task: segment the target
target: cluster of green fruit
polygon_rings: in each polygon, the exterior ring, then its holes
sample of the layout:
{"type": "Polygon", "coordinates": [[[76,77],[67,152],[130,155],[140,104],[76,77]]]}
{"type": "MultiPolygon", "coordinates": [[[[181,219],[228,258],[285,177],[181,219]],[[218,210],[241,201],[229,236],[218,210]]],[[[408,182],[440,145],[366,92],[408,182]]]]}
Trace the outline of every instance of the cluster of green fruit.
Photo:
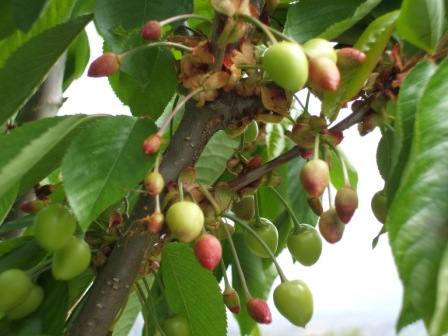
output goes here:
{"type": "Polygon", "coordinates": [[[72,212],[62,205],[56,204],[50,204],[38,212],[34,220],[35,232],[35,237],[38,243],[45,251],[53,253],[51,268],[54,278],[58,280],[69,280],[74,278],[86,270],[90,263],[91,257],[91,253],[90,248],[84,240],[73,236],[76,228],[76,219],[72,212]]]}
{"type": "Polygon", "coordinates": [[[19,269],[10,269],[0,273],[0,312],[4,313],[8,319],[13,320],[20,319],[32,313],[39,307],[43,300],[44,296],[44,292],[43,288],[33,282],[27,272],[19,269]]]}
{"type": "Polygon", "coordinates": [[[340,82],[340,74],[339,69],[348,69],[356,67],[365,60],[365,54],[351,48],[345,48],[335,51],[333,47],[327,40],[320,38],[314,38],[301,45],[294,42],[284,41],[273,44],[265,53],[262,60],[263,67],[269,77],[280,86],[289,91],[294,92],[298,91],[304,87],[307,82],[311,88],[333,92],[337,90],[340,82]]]}

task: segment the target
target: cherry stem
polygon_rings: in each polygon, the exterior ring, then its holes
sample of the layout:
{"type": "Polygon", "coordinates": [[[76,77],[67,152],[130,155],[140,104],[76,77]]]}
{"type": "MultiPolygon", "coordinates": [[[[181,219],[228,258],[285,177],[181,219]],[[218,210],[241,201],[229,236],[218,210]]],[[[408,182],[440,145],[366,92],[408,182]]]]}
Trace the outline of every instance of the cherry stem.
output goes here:
{"type": "Polygon", "coordinates": [[[187,52],[191,53],[193,49],[184,45],[178,43],[172,42],[163,41],[161,42],[156,42],[143,45],[130,50],[122,54],[118,55],[118,56],[121,62],[124,58],[131,56],[140,51],[151,48],[156,47],[163,47],[161,46],[171,47],[187,52]]]}
{"type": "Polygon", "coordinates": [[[344,182],[346,186],[350,186],[350,182],[347,169],[345,162],[342,157],[342,156],[339,151],[330,141],[326,141],[326,142],[331,148],[335,153],[341,163],[344,180],[344,182]]]}
{"type": "Polygon", "coordinates": [[[192,91],[179,102],[171,112],[169,116],[165,120],[162,125],[159,129],[156,134],[161,137],[171,120],[183,105],[196,94],[204,90],[203,87],[199,87],[192,91]]]}
{"type": "Polygon", "coordinates": [[[27,271],[27,272],[32,279],[37,279],[41,274],[50,269],[51,269],[52,258],[50,258],[39,264],[27,271]]]}
{"type": "Polygon", "coordinates": [[[227,213],[223,216],[228,218],[237,223],[247,230],[249,233],[253,235],[256,240],[260,243],[269,255],[275,266],[280,277],[282,282],[284,282],[288,281],[276,259],[276,258],[270,249],[264,241],[260,237],[246,222],[239,218],[228,213],[227,213]]]}
{"type": "Polygon", "coordinates": [[[216,215],[219,215],[222,211],[220,206],[213,197],[207,189],[201,183],[199,189],[204,196],[210,203],[213,207],[215,211],[216,215]]]}
{"type": "Polygon", "coordinates": [[[265,226],[261,223],[261,219],[259,207],[259,202],[258,193],[255,193],[254,196],[255,214],[255,227],[257,228],[261,228],[265,226]]]}
{"type": "Polygon", "coordinates": [[[183,182],[179,180],[178,181],[178,185],[179,199],[180,201],[184,201],[184,197],[183,182]]]}
{"type": "Polygon", "coordinates": [[[293,222],[295,228],[295,232],[298,233],[299,233],[304,230],[303,229],[294,213],[286,201],[280,193],[273,187],[269,187],[269,189],[273,192],[283,205],[288,214],[293,222]]]}
{"type": "Polygon", "coordinates": [[[212,24],[212,21],[208,18],[200,15],[194,14],[183,14],[179,15],[171,17],[159,22],[161,26],[164,26],[173,22],[186,19],[199,19],[207,22],[211,24],[212,24]]]}
{"type": "MultiPolygon", "coordinates": [[[[224,291],[224,293],[230,292],[233,289],[231,285],[230,284],[227,274],[225,265],[223,260],[221,257],[220,264],[221,266],[224,279],[225,286],[224,291]]],[[[224,225],[227,225],[225,222],[224,225]]]]}
{"type": "Polygon", "coordinates": [[[298,44],[297,43],[293,38],[292,38],[270,26],[266,25],[265,25],[272,33],[281,38],[290,42],[298,44]]]}
{"type": "Polygon", "coordinates": [[[247,22],[248,22],[261,29],[271,42],[273,44],[277,43],[277,41],[275,37],[270,30],[268,26],[264,24],[256,18],[253,17],[249,15],[243,14],[238,14],[237,17],[242,19],[247,22]]]}
{"type": "Polygon", "coordinates": [[[244,274],[242,270],[236,250],[231,236],[229,231],[227,227],[227,223],[226,222],[223,226],[224,231],[229,243],[230,248],[232,256],[234,260],[234,268],[235,266],[237,272],[240,279],[241,285],[245,294],[247,301],[248,301],[253,298],[252,297],[248,288],[247,285],[244,274]]]}
{"type": "Polygon", "coordinates": [[[319,157],[319,142],[320,138],[318,133],[315,138],[314,153],[314,160],[317,160],[319,157]]]}

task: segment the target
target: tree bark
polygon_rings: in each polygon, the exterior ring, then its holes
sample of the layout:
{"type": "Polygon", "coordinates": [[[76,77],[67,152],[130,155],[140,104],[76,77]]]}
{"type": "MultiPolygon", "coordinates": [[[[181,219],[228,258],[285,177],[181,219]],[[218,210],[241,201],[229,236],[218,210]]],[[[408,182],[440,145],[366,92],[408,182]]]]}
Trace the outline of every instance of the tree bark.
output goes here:
{"type": "MultiPolygon", "coordinates": [[[[139,198],[128,221],[130,225],[125,236],[119,239],[111,254],[105,267],[98,275],[87,295],[85,304],[75,320],[69,333],[70,335],[95,336],[107,335],[110,327],[129,294],[143,264],[144,256],[151,252],[158,239],[158,235],[150,234],[137,221],[153,213],[154,205],[154,197],[143,193],[139,198]]],[[[165,181],[176,181],[179,174],[184,168],[195,164],[210,138],[219,130],[224,129],[230,121],[234,121],[244,117],[264,110],[259,98],[240,97],[234,93],[223,93],[216,101],[208,104],[201,108],[196,108],[194,100],[187,103],[184,116],[174,136],[171,140],[164,154],[159,170],[165,181]]]]}

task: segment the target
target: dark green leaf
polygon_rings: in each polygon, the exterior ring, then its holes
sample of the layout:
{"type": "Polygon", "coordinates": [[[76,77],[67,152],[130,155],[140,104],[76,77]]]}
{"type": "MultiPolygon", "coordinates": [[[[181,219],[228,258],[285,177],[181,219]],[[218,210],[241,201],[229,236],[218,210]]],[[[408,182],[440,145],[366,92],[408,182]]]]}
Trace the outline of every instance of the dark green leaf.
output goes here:
{"type": "MultiPolygon", "coordinates": [[[[70,16],[75,0],[68,0],[64,1],[51,1],[49,6],[42,17],[33,26],[30,31],[26,34],[19,30],[16,31],[0,42],[0,68],[4,66],[5,61],[9,58],[11,54],[27,41],[31,39],[46,30],[59,24],[65,23],[70,16]]],[[[12,15],[8,16],[12,19],[12,15]]],[[[0,3],[5,3],[2,0],[0,3]]]]}
{"type": "Polygon", "coordinates": [[[0,228],[0,234],[1,234],[24,228],[29,227],[33,224],[34,216],[28,215],[26,215],[16,220],[7,222],[1,225],[0,228]]]}
{"type": "Polygon", "coordinates": [[[65,322],[69,308],[69,282],[54,280],[50,270],[42,275],[39,281],[44,289],[44,300],[38,309],[33,315],[41,316],[42,322],[42,330],[41,334],[46,335],[64,335],[63,331],[65,326],[65,322]]]}
{"type": "Polygon", "coordinates": [[[28,236],[16,238],[0,243],[0,272],[12,268],[17,268],[25,270],[31,269],[42,261],[47,254],[47,252],[41,249],[34,237],[28,236]],[[3,252],[7,250],[10,252],[3,254],[3,252]]]}
{"type": "Polygon", "coordinates": [[[213,136],[206,146],[195,166],[197,174],[196,182],[208,185],[213,185],[226,169],[226,162],[233,154],[235,149],[238,145],[238,138],[234,139],[229,137],[222,130],[213,136]]]}
{"type": "MultiPolygon", "coordinates": [[[[331,163],[330,178],[332,185],[337,189],[339,189],[346,185],[344,179],[341,161],[334,151],[331,151],[332,157],[331,163]]],[[[349,180],[350,186],[356,190],[358,181],[358,175],[356,170],[351,163],[349,159],[341,149],[342,148],[338,148],[338,152],[340,157],[344,162],[346,167],[349,180]]]]}
{"type": "Polygon", "coordinates": [[[155,161],[155,155],[150,156],[143,154],[142,145],[146,137],[156,132],[156,127],[153,121],[146,119],[140,119],[124,116],[118,116],[99,120],[84,131],[72,142],[62,162],[62,171],[67,197],[82,229],[86,230],[93,220],[111,205],[118,201],[127,194],[142,180],[155,161]]]}
{"type": "Polygon", "coordinates": [[[362,6],[357,12],[357,8],[363,4],[364,0],[327,1],[329,0],[302,0],[290,6],[288,13],[287,21],[285,25],[285,33],[292,37],[297,41],[301,43],[318,36],[325,32],[330,37],[336,33],[340,34],[346,29],[350,28],[351,24],[350,20],[361,18],[368,12],[367,9],[377,1],[366,1],[367,5],[362,6]],[[338,22],[341,25],[329,28],[338,22]]]}
{"type": "Polygon", "coordinates": [[[433,54],[442,36],[444,28],[446,24],[445,19],[445,11],[444,0],[404,0],[401,7],[400,15],[397,22],[397,31],[404,39],[431,54],[433,54]]]}
{"type": "Polygon", "coordinates": [[[11,11],[11,0],[3,0],[5,1],[0,1],[0,40],[1,40],[9,36],[16,31],[16,27],[14,22],[13,19],[11,11]]]}
{"type": "Polygon", "coordinates": [[[1,225],[8,214],[13,205],[18,193],[19,184],[17,184],[13,186],[0,198],[0,233],[3,228],[3,226],[1,225]]]}
{"type": "Polygon", "coordinates": [[[38,20],[42,13],[49,4],[49,0],[36,0],[32,1],[24,0],[10,0],[12,7],[12,13],[16,27],[24,32],[28,32],[36,21],[38,20]]]}
{"type": "MultiPolygon", "coordinates": [[[[146,49],[124,59],[120,71],[109,77],[109,81],[116,95],[124,104],[129,106],[133,115],[140,116],[149,115],[155,120],[161,115],[175,93],[176,83],[177,83],[174,57],[167,47],[146,49]]],[[[129,44],[127,49],[131,49],[141,45],[139,34],[133,34],[134,38],[127,41],[129,44]]]]}
{"type": "Polygon", "coordinates": [[[90,50],[88,37],[86,32],[82,31],[74,41],[70,45],[67,51],[66,56],[66,60],[64,72],[63,87],[64,92],[76,78],[77,80],[83,73],[89,61],[90,55],[90,50]]]}
{"type": "Polygon", "coordinates": [[[78,133],[81,129],[94,120],[98,119],[98,116],[89,116],[78,115],[74,116],[47,118],[27,123],[13,130],[10,134],[0,137],[0,169],[0,173],[2,177],[0,184],[0,197],[13,186],[20,182],[19,196],[28,190],[47,176],[58,167],[69,143],[78,133]]]}
{"type": "Polygon", "coordinates": [[[185,244],[179,243],[172,243],[165,245],[162,254],[162,264],[163,278],[169,303],[173,311],[186,317],[190,321],[191,330],[193,335],[203,335],[207,336],[212,335],[226,335],[227,324],[225,307],[222,300],[222,294],[219,286],[211,271],[209,271],[201,267],[195,258],[191,247],[185,244]]]}
{"type": "Polygon", "coordinates": [[[50,29],[33,38],[25,43],[11,56],[0,70],[0,77],[2,80],[0,83],[0,124],[3,124],[6,120],[14,115],[25,103],[43,81],[52,67],[72,41],[84,28],[87,23],[91,20],[91,16],[83,16],[50,29]]]}
{"type": "Polygon", "coordinates": [[[337,37],[355,25],[359,21],[362,19],[376,7],[382,0],[367,0],[358,7],[355,11],[351,17],[349,17],[330,26],[322,33],[321,33],[319,37],[329,40],[331,40],[337,37]]]}
{"type": "MultiPolygon", "coordinates": [[[[413,162],[405,168],[400,186],[390,207],[386,223],[393,253],[409,304],[412,308],[424,321],[429,326],[434,317],[444,313],[439,310],[445,308],[435,305],[438,291],[445,291],[444,287],[439,287],[438,276],[443,255],[448,245],[448,185],[442,182],[448,180],[448,158],[445,154],[448,150],[448,120],[445,116],[445,112],[448,105],[448,83],[446,79],[448,75],[448,59],[445,59],[429,81],[418,104],[415,118],[414,135],[408,162],[413,162]]],[[[448,330],[441,330],[440,334],[448,332],[448,330]]]]}
{"type": "MultiPolygon", "coordinates": [[[[267,300],[269,294],[273,283],[278,274],[271,262],[265,264],[262,259],[255,255],[248,249],[244,239],[244,234],[241,232],[235,232],[232,236],[247,284],[252,296],[265,300],[267,300]]],[[[241,305],[241,310],[239,314],[235,316],[239,324],[242,335],[249,335],[254,332],[254,331],[257,326],[256,322],[250,317],[247,311],[246,306],[247,301],[242,288],[240,280],[235,267],[232,267],[232,284],[239,294],[241,305]]]]}
{"type": "Polygon", "coordinates": [[[193,0],[175,0],[171,1],[159,0],[136,0],[132,1],[110,0],[97,0],[95,3],[95,21],[99,31],[115,52],[113,41],[121,39],[116,33],[116,29],[120,28],[128,31],[135,30],[139,31],[144,24],[150,20],[162,20],[172,16],[193,12],[193,0]]]}
{"type": "Polygon", "coordinates": [[[341,82],[337,91],[330,93],[328,92],[324,93],[322,108],[323,113],[332,121],[336,118],[343,103],[352,99],[356,96],[370,74],[376,65],[388,42],[395,28],[395,23],[398,17],[399,11],[392,12],[380,17],[371,23],[362,34],[353,47],[364,52],[367,57],[365,62],[355,69],[347,71],[341,71],[341,82]]]}
{"type": "Polygon", "coordinates": [[[412,162],[408,161],[411,147],[412,140],[414,135],[414,124],[417,105],[429,80],[436,70],[437,66],[431,62],[427,61],[423,61],[415,66],[415,67],[405,78],[402,83],[398,97],[398,106],[394,123],[394,136],[392,169],[390,178],[387,184],[387,195],[389,204],[391,203],[400,184],[403,172],[407,164],[412,164],[412,162]]]}

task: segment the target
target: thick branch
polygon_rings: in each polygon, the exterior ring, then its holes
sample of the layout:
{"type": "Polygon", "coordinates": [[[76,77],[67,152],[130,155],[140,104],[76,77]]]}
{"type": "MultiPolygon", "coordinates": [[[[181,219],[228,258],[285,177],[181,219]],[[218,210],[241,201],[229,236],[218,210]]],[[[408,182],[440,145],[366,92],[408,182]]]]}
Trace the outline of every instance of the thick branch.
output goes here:
{"type": "MultiPolygon", "coordinates": [[[[105,267],[98,275],[88,294],[85,304],[73,324],[70,335],[96,336],[107,335],[108,331],[119,311],[125,302],[138,275],[145,255],[151,252],[159,236],[148,234],[137,221],[154,211],[154,198],[143,193],[139,198],[133,212],[130,217],[128,223],[131,223],[129,233],[118,241],[105,267]]],[[[199,157],[208,141],[217,131],[226,127],[229,121],[237,119],[248,113],[250,114],[252,109],[260,110],[261,104],[258,98],[244,98],[232,93],[221,95],[220,99],[199,109],[195,107],[195,102],[187,103],[185,114],[175,135],[168,146],[159,170],[166,181],[176,180],[182,169],[188,166],[193,166],[199,157]]]]}

